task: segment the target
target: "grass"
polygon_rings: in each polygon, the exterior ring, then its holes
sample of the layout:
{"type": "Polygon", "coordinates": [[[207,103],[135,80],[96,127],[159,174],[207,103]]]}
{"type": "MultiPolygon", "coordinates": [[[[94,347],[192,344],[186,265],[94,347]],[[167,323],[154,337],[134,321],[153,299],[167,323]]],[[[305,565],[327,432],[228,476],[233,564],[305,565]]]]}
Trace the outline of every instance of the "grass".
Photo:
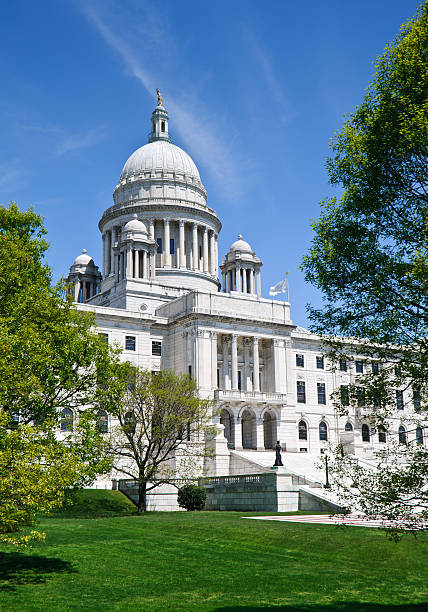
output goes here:
{"type": "Polygon", "coordinates": [[[427,609],[428,537],[406,537],[397,544],[387,540],[383,532],[374,529],[242,520],[241,516],[257,513],[217,512],[185,513],[151,513],[141,516],[126,513],[117,492],[93,491],[82,495],[73,510],[78,515],[92,507],[92,516],[120,507],[126,514],[101,518],[44,518],[41,523],[47,534],[46,542],[37,544],[32,551],[24,552],[3,548],[0,554],[0,610],[5,612],[126,611],[196,611],[248,612],[252,610],[272,610],[288,612],[387,612],[422,611],[427,609]]]}

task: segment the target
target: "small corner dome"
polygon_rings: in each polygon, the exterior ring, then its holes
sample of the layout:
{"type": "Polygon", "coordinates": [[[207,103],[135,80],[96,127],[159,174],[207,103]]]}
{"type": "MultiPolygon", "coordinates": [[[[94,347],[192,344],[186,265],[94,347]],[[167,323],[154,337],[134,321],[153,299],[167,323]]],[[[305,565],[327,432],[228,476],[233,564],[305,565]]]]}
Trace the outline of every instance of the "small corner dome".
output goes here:
{"type": "Polygon", "coordinates": [[[253,252],[251,247],[248,242],[244,241],[241,234],[238,235],[238,240],[233,243],[230,248],[230,251],[253,252]]]}
{"type": "Polygon", "coordinates": [[[147,234],[147,229],[145,225],[142,221],[138,220],[137,214],[134,214],[132,219],[126,223],[123,229],[124,231],[133,232],[138,232],[147,234]]]}
{"type": "Polygon", "coordinates": [[[92,265],[94,265],[93,259],[87,253],[86,249],[83,249],[81,254],[74,260],[74,264],[72,265],[88,266],[92,261],[92,265]]]}

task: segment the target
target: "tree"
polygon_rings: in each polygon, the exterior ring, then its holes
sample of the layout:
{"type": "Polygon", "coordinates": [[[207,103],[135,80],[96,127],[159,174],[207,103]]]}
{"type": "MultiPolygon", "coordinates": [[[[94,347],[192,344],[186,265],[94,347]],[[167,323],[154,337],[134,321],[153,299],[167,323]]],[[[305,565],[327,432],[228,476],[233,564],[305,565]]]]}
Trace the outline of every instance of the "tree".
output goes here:
{"type": "Polygon", "coordinates": [[[106,345],[95,331],[93,316],[76,310],[70,298],[66,296],[64,283],[52,285],[51,272],[43,259],[48,246],[44,237],[46,233],[41,218],[31,209],[22,212],[13,202],[8,208],[0,207],[0,489],[0,539],[26,543],[33,537],[42,537],[36,532],[19,534],[22,528],[34,526],[37,512],[54,508],[62,503],[65,489],[75,484],[91,482],[97,473],[107,470],[109,463],[102,454],[102,437],[96,426],[96,410],[101,407],[98,383],[101,374],[106,377],[117,361],[116,352],[106,345]],[[77,430],[61,444],[55,439],[56,427],[62,410],[71,410],[75,416],[77,430]]]}
{"type": "MultiPolygon", "coordinates": [[[[377,61],[375,76],[363,100],[331,142],[332,155],[327,161],[330,182],[343,186],[343,196],[323,202],[321,217],[313,223],[315,234],[311,248],[303,262],[306,278],[323,292],[324,308],[308,308],[312,331],[324,335],[333,363],[342,358],[364,362],[366,372],[349,390],[350,406],[344,406],[338,393],[334,399],[341,413],[366,406],[365,413],[372,426],[388,427],[390,416],[396,414],[397,392],[411,393],[418,412],[413,414],[409,429],[425,428],[428,386],[428,341],[426,337],[428,318],[428,6],[426,1],[421,4],[417,16],[402,27],[400,34],[377,61]],[[380,367],[370,367],[374,360],[380,367]]],[[[359,483],[358,502],[367,512],[395,519],[396,523],[409,521],[408,507],[399,514],[397,499],[417,499],[420,507],[420,526],[428,514],[428,500],[422,482],[426,482],[428,456],[424,446],[408,440],[400,445],[400,452],[379,458],[377,474],[360,468],[355,475],[354,484],[359,483]],[[381,491],[381,501],[374,502],[368,494],[376,479],[381,491]]],[[[346,457],[342,462],[342,472],[354,473],[346,457]]],[[[335,466],[340,470],[340,458],[335,466]]]]}
{"type": "Polygon", "coordinates": [[[188,480],[202,470],[203,460],[208,452],[205,448],[204,437],[213,434],[215,428],[209,424],[212,414],[210,401],[199,398],[196,382],[186,375],[177,375],[168,371],[153,372],[133,369],[129,364],[123,364],[115,379],[111,378],[105,390],[115,396],[115,401],[111,402],[109,410],[117,423],[107,441],[109,452],[114,459],[115,470],[138,482],[138,512],[144,512],[147,507],[147,493],[154,488],[175,478],[188,480]],[[124,392],[118,402],[118,391],[113,392],[113,387],[124,392]],[[123,383],[126,376],[127,384],[126,391],[123,383]]]}

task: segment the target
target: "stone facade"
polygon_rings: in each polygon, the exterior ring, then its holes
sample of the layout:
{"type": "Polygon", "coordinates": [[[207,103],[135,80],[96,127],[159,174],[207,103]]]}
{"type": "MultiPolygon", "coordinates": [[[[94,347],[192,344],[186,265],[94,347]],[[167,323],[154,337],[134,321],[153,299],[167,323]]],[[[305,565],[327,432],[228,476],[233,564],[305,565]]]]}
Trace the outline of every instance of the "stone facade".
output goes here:
{"type": "MultiPolygon", "coordinates": [[[[86,253],[76,259],[68,274],[80,309],[95,312],[99,332],[123,348],[123,358],[140,367],[155,371],[163,368],[194,377],[203,396],[215,399],[219,414],[213,420],[219,425],[217,438],[205,441],[214,448],[217,457],[205,467],[211,476],[225,476],[235,473],[240,462],[243,474],[267,471],[257,463],[257,453],[274,448],[277,439],[281,441],[286,464],[288,454],[304,453],[316,459],[329,443],[342,442],[347,450],[367,459],[384,444],[378,432],[373,431],[361,407],[347,417],[337,415],[329,398],[333,390],[356,380],[355,362],[342,369],[332,368],[323,352],[319,337],[292,323],[289,302],[261,298],[261,262],[249,244],[241,236],[232,244],[221,265],[222,283],[218,280],[218,235],[222,226],[214,210],[207,205],[207,196],[195,164],[186,153],[171,143],[167,110],[158,106],[151,117],[152,129],[148,143],[136,151],[125,164],[114,194],[114,204],[104,212],[99,224],[103,245],[102,278],[92,259],[86,253]],[[252,470],[248,451],[253,451],[252,470]]],[[[404,392],[404,408],[393,421],[389,435],[396,436],[403,417],[415,417],[410,390],[404,392]]]]}

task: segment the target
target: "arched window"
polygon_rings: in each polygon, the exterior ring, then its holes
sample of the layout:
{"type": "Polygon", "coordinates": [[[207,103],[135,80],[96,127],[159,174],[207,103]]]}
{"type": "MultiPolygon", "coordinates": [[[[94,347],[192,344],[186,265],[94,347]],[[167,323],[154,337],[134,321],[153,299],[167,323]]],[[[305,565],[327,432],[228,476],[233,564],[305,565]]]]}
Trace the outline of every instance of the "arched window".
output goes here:
{"type": "Polygon", "coordinates": [[[98,429],[101,433],[106,433],[108,430],[108,417],[106,412],[102,410],[100,410],[97,415],[98,419],[97,423],[98,429]]]}
{"type": "Polygon", "coordinates": [[[379,425],[378,430],[378,441],[381,443],[385,443],[386,441],[386,430],[384,426],[383,425],[379,425]]]}
{"type": "Polygon", "coordinates": [[[298,431],[299,439],[302,440],[307,440],[308,433],[307,432],[307,425],[305,421],[301,420],[298,425],[298,431]]]}
{"type": "Polygon", "coordinates": [[[61,431],[65,432],[69,432],[73,431],[73,414],[72,410],[68,408],[64,408],[61,413],[60,428],[61,431]]]}
{"type": "Polygon", "coordinates": [[[321,421],[319,425],[319,439],[321,440],[325,440],[325,442],[328,438],[327,424],[323,421],[321,421]]]}
{"type": "Polygon", "coordinates": [[[365,442],[370,442],[370,430],[368,425],[367,424],[363,424],[362,427],[362,441],[365,442]]]}
{"type": "Polygon", "coordinates": [[[345,426],[345,431],[350,432],[352,432],[353,431],[353,427],[351,423],[349,422],[347,422],[345,426]]]}
{"type": "Polygon", "coordinates": [[[422,445],[423,443],[423,431],[421,427],[417,427],[416,430],[416,443],[422,445]]]}
{"type": "Polygon", "coordinates": [[[399,443],[401,444],[405,444],[407,441],[406,431],[404,427],[404,426],[401,425],[398,430],[399,443]]]}

